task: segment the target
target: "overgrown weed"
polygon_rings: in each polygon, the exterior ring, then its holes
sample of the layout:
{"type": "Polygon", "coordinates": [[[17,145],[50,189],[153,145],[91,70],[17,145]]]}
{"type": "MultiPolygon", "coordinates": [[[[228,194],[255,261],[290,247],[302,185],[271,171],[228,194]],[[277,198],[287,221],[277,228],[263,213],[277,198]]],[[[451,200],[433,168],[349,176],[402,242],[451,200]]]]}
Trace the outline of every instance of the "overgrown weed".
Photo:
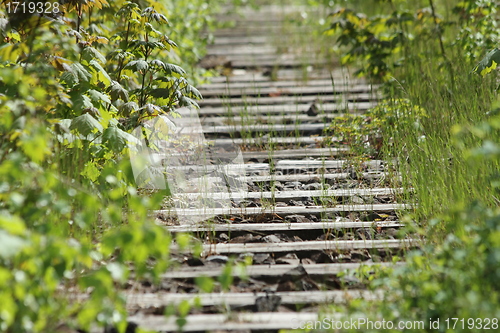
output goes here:
{"type": "MultiPolygon", "coordinates": [[[[493,324],[491,318],[498,318],[500,305],[498,284],[499,244],[494,240],[499,229],[498,189],[499,147],[499,119],[491,105],[497,98],[497,76],[495,72],[483,78],[477,74],[486,74],[496,67],[496,63],[488,60],[484,73],[480,68],[474,72],[477,54],[492,56],[488,51],[496,37],[496,10],[494,1],[463,1],[457,4],[444,0],[415,3],[392,1],[385,2],[387,12],[376,17],[346,10],[337,11],[335,25],[352,24],[341,42],[358,49],[343,49],[352,60],[363,64],[361,72],[385,81],[384,93],[391,101],[405,99],[406,105],[392,104],[400,115],[395,122],[388,122],[389,118],[381,114],[384,127],[380,128],[384,143],[381,152],[386,159],[395,161],[394,166],[402,178],[404,188],[416,192],[405,199],[415,207],[402,221],[417,221],[411,228],[427,239],[420,249],[407,254],[405,267],[379,274],[373,281],[372,287],[386,291],[383,302],[352,301],[347,309],[346,318],[367,315],[373,320],[421,320],[426,325],[419,331],[460,332],[480,332],[490,317],[488,327],[493,324]],[[377,44],[389,53],[383,56],[369,48],[377,44]],[[374,45],[365,44],[366,40],[358,39],[363,35],[375,38],[374,45]],[[447,318],[465,319],[453,327],[447,318]],[[426,116],[418,116],[418,112],[406,112],[416,108],[423,110],[426,116]],[[381,30],[369,30],[377,25],[381,30]],[[477,318],[473,323],[467,318],[477,318]],[[439,327],[431,327],[436,321],[439,327]],[[400,39],[394,39],[399,33],[400,39]]],[[[396,327],[376,330],[365,327],[356,331],[396,332],[396,327]]],[[[374,8],[365,2],[360,8],[374,8]]]]}

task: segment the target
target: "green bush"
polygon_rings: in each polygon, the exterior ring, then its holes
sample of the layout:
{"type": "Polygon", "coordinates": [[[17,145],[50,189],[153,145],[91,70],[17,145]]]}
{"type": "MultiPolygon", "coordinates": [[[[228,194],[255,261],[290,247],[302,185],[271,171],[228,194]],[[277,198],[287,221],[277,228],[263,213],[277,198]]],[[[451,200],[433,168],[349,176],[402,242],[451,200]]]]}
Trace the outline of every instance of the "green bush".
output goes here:
{"type": "Polygon", "coordinates": [[[214,8],[204,1],[175,3],[168,1],[65,1],[58,12],[43,16],[8,12],[5,1],[0,10],[0,211],[0,299],[0,332],[54,332],[58,326],[65,324],[88,330],[91,324],[116,324],[123,328],[126,318],[124,300],[120,293],[120,286],[129,278],[158,280],[169,264],[170,234],[148,217],[148,211],[160,207],[165,192],[145,197],[138,195],[129,161],[127,143],[132,137],[128,132],[149,119],[172,112],[176,106],[194,106],[201,95],[188,81],[188,77],[199,77],[200,73],[187,73],[179,64],[192,66],[203,53],[204,44],[197,34],[209,26],[214,8]],[[182,43],[184,52],[179,50],[173,39],[174,35],[182,43]]]}
{"type": "MultiPolygon", "coordinates": [[[[379,75],[381,67],[387,82],[382,88],[389,99],[405,99],[419,110],[425,110],[425,116],[417,112],[404,112],[409,109],[402,105],[391,104],[402,117],[394,118],[390,113],[377,115],[381,117],[384,156],[394,160],[396,169],[402,176],[404,187],[413,191],[406,202],[414,204],[414,209],[401,218],[405,221],[416,221],[416,230],[424,240],[419,251],[408,253],[405,267],[378,273],[371,286],[386,291],[383,302],[352,301],[348,310],[351,318],[363,314],[374,320],[389,320],[396,322],[403,320],[421,321],[425,322],[424,332],[482,332],[489,318],[490,330],[498,330],[498,326],[493,327],[493,318],[499,319],[500,297],[498,284],[500,252],[498,237],[500,215],[498,194],[500,157],[499,136],[500,119],[493,103],[497,97],[498,77],[495,70],[498,58],[498,49],[490,50],[497,41],[495,1],[462,1],[458,3],[443,0],[415,2],[387,1],[388,6],[396,4],[397,15],[370,16],[350,11],[338,11],[335,17],[351,27],[340,36],[352,47],[360,47],[360,52],[350,52],[361,63],[364,74],[379,75]],[[388,39],[384,51],[375,44],[366,45],[370,33],[381,42],[386,35],[393,36],[397,31],[407,37],[391,44],[388,39]],[[405,13],[411,14],[403,24],[397,20],[390,27],[387,22],[393,17],[400,17],[405,13]],[[372,70],[377,59],[381,61],[376,72],[372,70]],[[428,19],[424,23],[418,16],[426,14],[428,19]],[[355,25],[356,17],[366,23],[355,25]],[[481,62],[477,56],[487,55],[481,62]],[[428,7],[416,7],[423,4],[428,7]]],[[[400,331],[395,329],[373,330],[364,328],[363,331],[400,331]]]]}
{"type": "MultiPolygon", "coordinates": [[[[482,332],[486,330],[498,330],[500,311],[500,288],[497,282],[500,276],[500,208],[490,207],[477,200],[464,204],[456,204],[439,217],[430,220],[426,232],[430,239],[436,239],[429,233],[444,235],[441,241],[424,245],[421,250],[409,253],[406,258],[406,266],[383,272],[375,279],[371,287],[385,290],[385,298],[383,302],[353,302],[349,310],[350,315],[355,317],[361,313],[368,314],[371,320],[389,320],[395,323],[402,321],[424,321],[426,332],[482,332]]],[[[500,126],[500,116],[494,116],[487,121],[472,127],[457,128],[455,137],[458,149],[463,144],[462,139],[468,132],[483,138],[487,132],[496,132],[496,140],[484,139],[478,147],[464,150],[467,162],[473,164],[481,160],[500,162],[500,142],[497,137],[500,126]]],[[[489,173],[490,185],[495,193],[499,191],[500,181],[500,173],[489,173]]],[[[379,331],[366,329],[366,332],[379,331]]],[[[400,331],[387,329],[382,331],[400,331]]]]}
{"type": "Polygon", "coordinates": [[[375,107],[369,110],[362,115],[348,114],[343,116],[335,117],[330,124],[324,131],[326,135],[324,140],[326,144],[333,145],[339,142],[350,146],[351,152],[354,156],[375,158],[379,157],[384,146],[389,147],[395,140],[399,140],[405,136],[408,128],[413,128],[415,132],[422,131],[422,119],[427,117],[425,110],[417,105],[413,105],[408,99],[386,99],[382,101],[375,107]]]}

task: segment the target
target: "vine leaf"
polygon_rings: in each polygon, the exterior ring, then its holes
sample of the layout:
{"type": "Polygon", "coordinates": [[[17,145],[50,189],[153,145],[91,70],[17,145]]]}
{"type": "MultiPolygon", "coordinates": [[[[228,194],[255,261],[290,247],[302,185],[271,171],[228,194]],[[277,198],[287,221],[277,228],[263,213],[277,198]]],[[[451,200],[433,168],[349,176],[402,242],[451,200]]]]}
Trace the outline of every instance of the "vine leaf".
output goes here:
{"type": "Polygon", "coordinates": [[[489,73],[494,69],[495,69],[500,62],[500,49],[496,48],[492,50],[474,67],[473,71],[474,73],[478,73],[483,77],[489,73]]]}

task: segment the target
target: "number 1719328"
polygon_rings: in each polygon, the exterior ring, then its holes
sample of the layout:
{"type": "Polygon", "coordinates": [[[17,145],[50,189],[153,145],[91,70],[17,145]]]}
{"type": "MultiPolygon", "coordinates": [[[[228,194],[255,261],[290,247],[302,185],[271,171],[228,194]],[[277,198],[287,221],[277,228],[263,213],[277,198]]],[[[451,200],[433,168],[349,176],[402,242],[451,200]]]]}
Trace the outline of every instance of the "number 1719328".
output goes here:
{"type": "Polygon", "coordinates": [[[446,325],[446,329],[453,329],[451,330],[460,329],[477,329],[490,330],[488,329],[498,330],[499,326],[499,322],[498,318],[447,318],[445,321],[446,325]]]}
{"type": "Polygon", "coordinates": [[[53,14],[61,12],[59,6],[60,6],[59,2],[46,2],[40,1],[36,2],[28,1],[30,2],[21,1],[23,2],[17,1],[6,2],[5,4],[7,12],[8,13],[40,14],[53,14]]]}

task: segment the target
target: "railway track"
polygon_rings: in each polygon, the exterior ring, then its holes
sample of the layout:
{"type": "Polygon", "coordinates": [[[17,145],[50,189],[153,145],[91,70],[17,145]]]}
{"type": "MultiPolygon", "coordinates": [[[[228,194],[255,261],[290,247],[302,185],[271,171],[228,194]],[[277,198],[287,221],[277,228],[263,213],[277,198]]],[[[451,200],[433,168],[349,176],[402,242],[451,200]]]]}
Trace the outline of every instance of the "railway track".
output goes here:
{"type": "MultiPolygon", "coordinates": [[[[358,163],[351,155],[350,147],[341,144],[331,147],[324,143],[323,130],[335,116],[350,113],[361,114],[381,99],[375,87],[350,76],[344,69],[326,67],[334,61],[327,59],[304,64],[302,56],[290,52],[278,53],[277,38],[270,36],[270,31],[283,34],[278,40],[285,41],[287,36],[279,26],[292,7],[265,6],[256,11],[245,9],[235,28],[222,30],[215,34],[215,44],[209,48],[209,54],[231,62],[232,75],[219,77],[199,89],[205,98],[200,104],[199,117],[205,138],[217,151],[216,157],[232,160],[235,148],[241,158],[238,163],[226,164],[224,172],[232,168],[239,171],[238,181],[244,184],[244,191],[226,191],[215,186],[209,191],[195,191],[179,194],[173,199],[182,201],[182,205],[167,205],[154,212],[157,222],[174,234],[187,233],[201,244],[194,248],[173,243],[171,251],[178,264],[163,275],[160,287],[147,283],[132,285],[126,294],[130,320],[146,329],[162,332],[177,331],[180,322],[184,331],[268,331],[297,328],[297,323],[319,319],[318,305],[346,302],[355,298],[374,299],[382,297],[380,292],[367,291],[361,278],[343,272],[355,270],[362,266],[392,266],[394,256],[402,257],[407,249],[418,246],[419,242],[403,232],[404,223],[398,220],[398,211],[408,208],[400,199],[401,188],[397,177],[383,160],[367,160],[358,163]],[[212,292],[202,292],[194,280],[204,277],[218,277],[224,275],[228,280],[226,288],[216,283],[212,292]],[[163,316],[167,308],[187,301],[192,307],[188,314],[180,318],[163,316]],[[304,82],[304,68],[308,78],[304,82]]],[[[224,176],[214,173],[206,179],[221,183],[224,176]]],[[[289,34],[304,33],[294,28],[289,34]]]]}

